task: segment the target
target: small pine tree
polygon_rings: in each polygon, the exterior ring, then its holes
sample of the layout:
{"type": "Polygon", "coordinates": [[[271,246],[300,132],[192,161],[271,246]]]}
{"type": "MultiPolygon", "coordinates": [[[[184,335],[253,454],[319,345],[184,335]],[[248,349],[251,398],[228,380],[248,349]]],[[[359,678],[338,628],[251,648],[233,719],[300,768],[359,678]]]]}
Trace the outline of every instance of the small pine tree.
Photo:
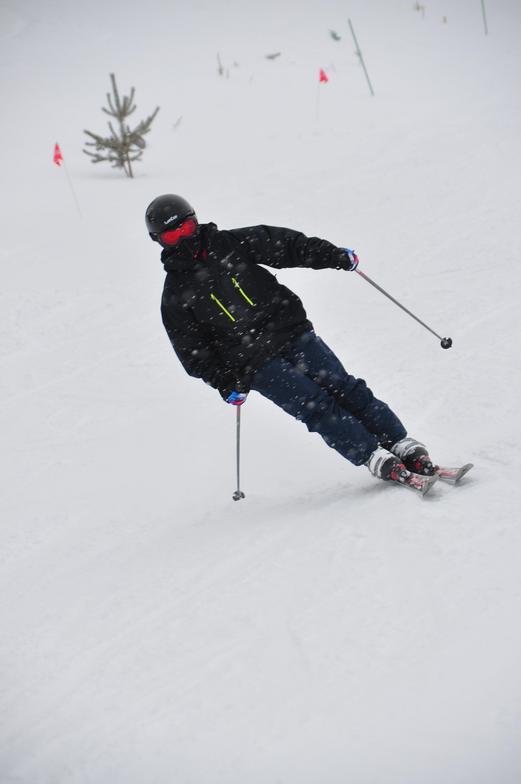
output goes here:
{"type": "Polygon", "coordinates": [[[135,89],[131,88],[130,95],[120,98],[114,74],[110,74],[112,86],[112,96],[107,92],[107,100],[108,108],[102,107],[102,111],[117,120],[119,126],[117,132],[114,127],[112,121],[108,122],[110,136],[104,137],[86,130],[83,132],[93,139],[93,141],[87,141],[86,146],[95,147],[95,153],[84,148],[83,152],[91,157],[93,163],[104,161],[110,162],[114,168],[122,168],[128,177],[133,177],[132,163],[141,159],[146,143],[144,137],[151,129],[151,125],[159,110],[159,106],[147,119],[142,121],[132,130],[126,122],[127,118],[135,111],[137,105],[133,104],[135,89]]]}

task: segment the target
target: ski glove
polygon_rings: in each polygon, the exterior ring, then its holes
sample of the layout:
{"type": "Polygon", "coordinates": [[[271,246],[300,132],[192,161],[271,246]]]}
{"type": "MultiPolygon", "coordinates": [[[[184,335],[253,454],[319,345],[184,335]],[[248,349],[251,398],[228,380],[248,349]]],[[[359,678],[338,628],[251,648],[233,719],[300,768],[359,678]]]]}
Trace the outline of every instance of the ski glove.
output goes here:
{"type": "Polygon", "coordinates": [[[246,401],[248,393],[244,393],[233,391],[226,399],[227,404],[228,403],[236,406],[240,406],[246,401]]]}
{"type": "Polygon", "coordinates": [[[347,248],[343,248],[344,251],[347,257],[349,266],[348,267],[348,271],[352,271],[356,270],[357,266],[358,266],[359,262],[358,256],[354,250],[347,248]]]}

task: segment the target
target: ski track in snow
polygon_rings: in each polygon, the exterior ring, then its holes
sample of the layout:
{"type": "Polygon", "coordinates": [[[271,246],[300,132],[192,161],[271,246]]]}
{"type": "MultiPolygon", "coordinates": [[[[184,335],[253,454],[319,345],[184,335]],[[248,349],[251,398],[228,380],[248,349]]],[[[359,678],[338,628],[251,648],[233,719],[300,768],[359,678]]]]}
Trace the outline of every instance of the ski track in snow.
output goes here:
{"type": "Polygon", "coordinates": [[[504,0],[489,6],[489,35],[484,37],[479,3],[430,4],[423,19],[409,4],[354,0],[349,10],[376,89],[371,99],[350,42],[345,7],[335,0],[322,4],[227,3],[164,4],[159,0],[127,10],[123,27],[118,3],[103,4],[104,30],[99,31],[98,4],[74,8],[60,0],[45,9],[28,0],[22,17],[9,2],[0,12],[6,114],[1,168],[7,201],[0,259],[3,272],[0,337],[0,425],[2,434],[0,588],[0,781],[4,784],[243,784],[344,784],[518,784],[521,779],[520,574],[518,233],[519,125],[516,90],[521,76],[518,3],[504,0]],[[242,501],[234,504],[235,414],[208,387],[185,376],[168,343],[158,314],[163,273],[143,225],[143,208],[156,194],[180,191],[199,206],[200,217],[226,227],[259,223],[286,225],[357,248],[363,270],[438,332],[454,337],[450,352],[356,275],[286,269],[276,275],[301,295],[316,328],[354,374],[362,376],[443,464],[476,463],[458,488],[438,484],[425,499],[382,483],[345,463],[302,426],[253,393],[242,410],[242,501]],[[123,92],[135,83],[139,117],[162,105],[135,181],[90,164],[81,152],[82,130],[104,128],[101,100],[114,67],[123,92]],[[79,219],[64,173],[51,163],[54,142],[59,140],[83,211],[79,219]],[[318,67],[331,74],[315,118],[318,67]],[[216,51],[231,70],[228,80],[216,76],[216,51]],[[269,63],[263,55],[281,49],[281,58],[269,63]],[[337,44],[327,34],[330,27],[343,35],[337,44]]]}

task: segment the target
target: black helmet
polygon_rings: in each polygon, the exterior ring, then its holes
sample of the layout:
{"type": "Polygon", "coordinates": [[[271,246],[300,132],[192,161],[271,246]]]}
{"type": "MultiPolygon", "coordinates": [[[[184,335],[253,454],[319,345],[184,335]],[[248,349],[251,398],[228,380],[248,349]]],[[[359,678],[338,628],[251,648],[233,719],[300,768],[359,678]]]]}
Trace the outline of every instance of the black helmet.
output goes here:
{"type": "Polygon", "coordinates": [[[146,210],[145,217],[147,227],[149,234],[153,240],[157,240],[160,233],[168,229],[173,229],[182,224],[185,219],[191,216],[195,217],[195,211],[185,199],[177,195],[171,194],[166,194],[157,197],[152,201],[146,210]]]}

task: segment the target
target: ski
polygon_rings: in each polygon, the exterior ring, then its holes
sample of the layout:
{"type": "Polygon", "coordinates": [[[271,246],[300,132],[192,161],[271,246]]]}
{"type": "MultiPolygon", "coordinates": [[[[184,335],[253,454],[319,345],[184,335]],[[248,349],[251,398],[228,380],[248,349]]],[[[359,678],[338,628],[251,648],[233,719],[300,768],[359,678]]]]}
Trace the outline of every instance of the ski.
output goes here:
{"type": "Polygon", "coordinates": [[[443,481],[453,484],[455,484],[473,468],[473,463],[468,463],[460,467],[451,467],[437,466],[435,470],[436,472],[436,476],[443,481]]]}
{"type": "Polygon", "coordinates": [[[405,481],[395,482],[400,486],[407,488],[423,496],[427,494],[440,477],[437,473],[429,476],[424,476],[409,472],[405,481]]]}

